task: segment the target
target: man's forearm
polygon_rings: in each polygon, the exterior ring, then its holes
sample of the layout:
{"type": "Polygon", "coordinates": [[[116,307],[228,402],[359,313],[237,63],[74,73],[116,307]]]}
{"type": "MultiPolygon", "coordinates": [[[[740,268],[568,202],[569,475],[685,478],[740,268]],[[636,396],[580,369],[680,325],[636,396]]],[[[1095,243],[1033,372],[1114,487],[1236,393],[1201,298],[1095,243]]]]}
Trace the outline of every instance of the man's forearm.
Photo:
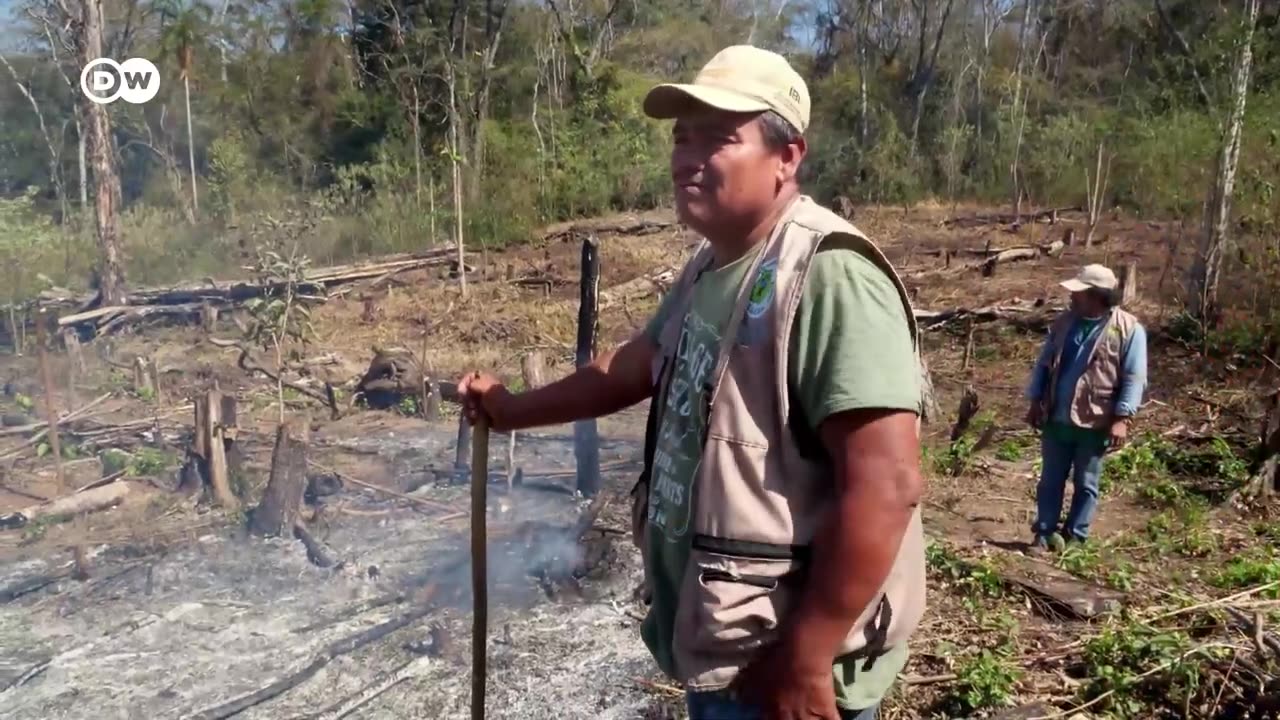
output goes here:
{"type": "Polygon", "coordinates": [[[643,340],[635,340],[598,358],[588,365],[577,369],[571,374],[546,386],[515,395],[511,403],[510,424],[520,429],[565,423],[607,415],[629,407],[648,397],[650,393],[649,366],[652,350],[640,344],[643,340]]]}
{"type": "Polygon", "coordinates": [[[863,477],[877,479],[857,483],[842,495],[812,543],[813,552],[804,591],[784,631],[784,640],[816,663],[829,665],[857,618],[874,599],[890,572],[919,498],[909,488],[919,486],[917,471],[909,465],[888,460],[862,460],[854,471],[863,477]]]}

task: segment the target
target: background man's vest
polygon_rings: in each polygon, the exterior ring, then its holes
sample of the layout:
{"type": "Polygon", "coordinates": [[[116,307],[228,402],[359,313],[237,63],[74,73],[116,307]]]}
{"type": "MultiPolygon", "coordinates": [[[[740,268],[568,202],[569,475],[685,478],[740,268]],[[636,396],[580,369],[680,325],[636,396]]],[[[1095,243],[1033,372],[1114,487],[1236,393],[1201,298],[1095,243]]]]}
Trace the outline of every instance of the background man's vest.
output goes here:
{"type": "MultiPolygon", "coordinates": [[[[1118,385],[1123,358],[1123,350],[1139,322],[1133,315],[1118,307],[1113,308],[1096,338],[1084,371],[1077,382],[1069,405],[1071,422],[1079,427],[1100,430],[1109,428],[1114,408],[1114,395],[1118,385]]],[[[1059,315],[1051,327],[1048,341],[1052,350],[1047,385],[1044,396],[1044,412],[1051,413],[1056,402],[1055,396],[1057,381],[1062,369],[1062,356],[1068,336],[1079,316],[1069,310],[1059,315]]]]}
{"type": "MultiPolygon", "coordinates": [[[[789,426],[791,412],[787,366],[789,338],[810,265],[820,245],[848,247],[868,257],[894,281],[904,307],[919,368],[918,332],[906,288],[880,250],[856,228],[804,195],[794,201],[748,271],[722,337],[716,366],[704,391],[710,405],[701,461],[693,489],[692,548],[677,609],[674,650],[678,679],[692,691],[724,688],[758,649],[774,640],[780,619],[789,614],[808,566],[809,546],[835,495],[830,463],[803,455],[789,426]]],[[[917,507],[882,589],[862,612],[839,650],[841,656],[863,657],[871,663],[888,648],[905,643],[921,619],[925,605],[924,543],[920,512],[917,507]]],[[[713,259],[705,242],[672,288],[674,308],[660,334],[646,451],[651,458],[666,387],[696,277],[713,259]]],[[[637,544],[644,547],[648,467],[637,485],[633,522],[637,544]]]]}

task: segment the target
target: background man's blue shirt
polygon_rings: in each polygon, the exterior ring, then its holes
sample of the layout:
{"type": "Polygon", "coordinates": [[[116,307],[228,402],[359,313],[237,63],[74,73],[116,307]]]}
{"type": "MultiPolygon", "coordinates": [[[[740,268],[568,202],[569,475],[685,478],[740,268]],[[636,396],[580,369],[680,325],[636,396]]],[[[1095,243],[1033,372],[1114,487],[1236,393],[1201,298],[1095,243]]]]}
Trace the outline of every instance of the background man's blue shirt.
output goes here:
{"type": "MultiPolygon", "coordinates": [[[[1055,385],[1054,406],[1049,412],[1049,420],[1070,425],[1070,401],[1077,383],[1084,370],[1104,323],[1103,318],[1091,319],[1078,318],[1068,332],[1062,356],[1062,367],[1055,385]]],[[[1131,417],[1137,413],[1146,386],[1147,360],[1147,346],[1145,329],[1141,324],[1137,324],[1121,351],[1122,365],[1115,394],[1114,414],[1119,417],[1131,417]]],[[[1053,349],[1047,338],[1032,373],[1026,397],[1032,400],[1042,400],[1049,378],[1049,370],[1053,349]]]]}

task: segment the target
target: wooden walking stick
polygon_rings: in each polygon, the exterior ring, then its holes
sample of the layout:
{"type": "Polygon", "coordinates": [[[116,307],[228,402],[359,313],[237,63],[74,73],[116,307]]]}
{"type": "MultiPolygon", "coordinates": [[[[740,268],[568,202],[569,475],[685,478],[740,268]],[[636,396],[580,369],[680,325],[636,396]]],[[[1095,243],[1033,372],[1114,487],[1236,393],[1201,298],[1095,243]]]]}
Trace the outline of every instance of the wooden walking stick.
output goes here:
{"type": "Polygon", "coordinates": [[[471,702],[471,720],[484,720],[485,714],[487,616],[487,569],[486,494],[488,475],[488,449],[489,433],[488,420],[482,414],[476,425],[472,442],[471,515],[471,550],[473,597],[472,693],[471,702]]]}

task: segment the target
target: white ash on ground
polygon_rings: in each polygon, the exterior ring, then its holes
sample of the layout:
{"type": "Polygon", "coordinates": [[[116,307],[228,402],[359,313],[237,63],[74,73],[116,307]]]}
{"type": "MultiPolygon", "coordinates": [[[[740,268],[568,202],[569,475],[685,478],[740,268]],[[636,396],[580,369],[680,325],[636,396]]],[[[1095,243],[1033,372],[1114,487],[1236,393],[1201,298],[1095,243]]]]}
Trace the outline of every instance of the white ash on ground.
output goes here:
{"type": "MultiPolygon", "coordinates": [[[[101,546],[92,549],[93,578],[83,583],[66,577],[0,606],[0,716],[17,720],[58,720],[64,718],[194,718],[312,666],[315,671],[289,690],[231,716],[245,719],[338,717],[372,686],[387,689],[345,716],[364,718],[467,718],[470,712],[470,578],[465,519],[444,525],[395,501],[377,501],[348,487],[339,496],[361,498],[365,509],[382,506],[386,515],[337,515],[324,539],[345,563],[336,570],[312,566],[301,543],[290,538],[256,539],[237,528],[205,530],[203,535],[156,552],[101,546]],[[316,663],[334,645],[389,621],[410,615],[421,616],[362,648],[316,663]],[[430,611],[415,613],[429,590],[430,611]],[[394,685],[386,677],[408,665],[394,685]]],[[[668,718],[672,702],[635,680],[655,677],[655,668],[639,636],[634,590],[641,580],[640,558],[625,533],[590,531],[577,554],[550,528],[571,526],[588,502],[562,493],[516,488],[507,513],[491,513],[490,600],[488,718],[668,718]],[[524,527],[526,531],[501,533],[500,527],[524,527]]],[[[0,564],[0,590],[62,569],[70,558],[64,555],[0,564]]],[[[573,468],[571,429],[555,427],[531,443],[548,469],[573,468]]],[[[605,473],[606,488],[619,497],[597,524],[624,530],[633,467],[605,473]]],[[[424,464],[452,454],[450,432],[440,427],[415,440],[424,464]]],[[[466,495],[465,488],[424,485],[414,495],[455,505],[466,495]]],[[[615,452],[634,445],[634,440],[609,442],[615,452]]]]}

